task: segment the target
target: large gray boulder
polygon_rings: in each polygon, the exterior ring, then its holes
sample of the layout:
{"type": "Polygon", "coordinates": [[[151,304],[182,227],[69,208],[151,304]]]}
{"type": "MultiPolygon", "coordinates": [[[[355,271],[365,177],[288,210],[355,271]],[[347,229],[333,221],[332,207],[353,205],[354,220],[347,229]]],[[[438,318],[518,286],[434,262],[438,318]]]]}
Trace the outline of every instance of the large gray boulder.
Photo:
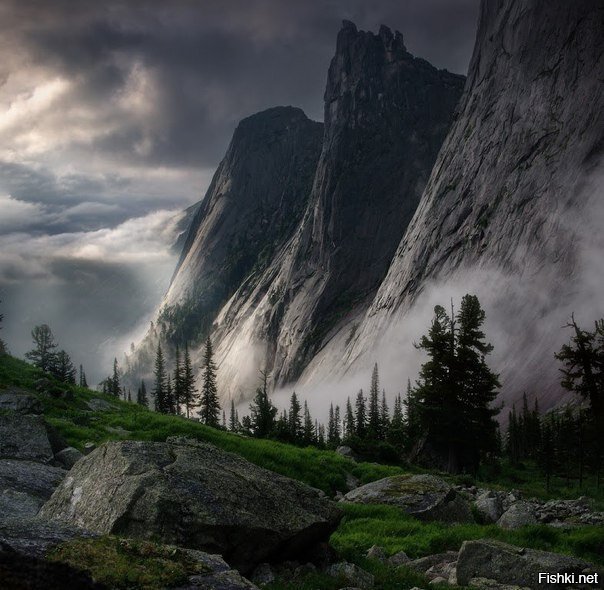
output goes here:
{"type": "Polygon", "coordinates": [[[53,451],[44,419],[40,416],[23,415],[15,413],[0,415],[0,458],[5,458],[49,463],[53,458],[53,451]]]}
{"type": "Polygon", "coordinates": [[[10,388],[12,389],[0,390],[0,410],[6,410],[23,414],[41,414],[43,410],[42,405],[38,399],[29,393],[20,389],[10,388]]]}
{"type": "Polygon", "coordinates": [[[318,542],[326,539],[337,526],[343,514],[335,504],[304,484],[260,468],[233,454],[222,451],[211,445],[184,439],[170,439],[165,443],[124,441],[108,443],[95,450],[76,464],[41,512],[43,516],[83,527],[99,533],[111,533],[140,538],[154,538],[166,543],[221,553],[230,564],[245,573],[261,562],[292,557],[297,559],[318,542]]]}
{"type": "Polygon", "coordinates": [[[21,461],[10,459],[0,459],[0,521],[12,517],[25,518],[34,516],[49,498],[63,479],[66,472],[62,469],[50,465],[28,461],[21,461]]]}
{"type": "Polygon", "coordinates": [[[501,516],[497,522],[497,524],[503,528],[512,530],[529,525],[538,524],[535,507],[531,503],[524,501],[518,501],[511,505],[501,516]]]}
{"type": "Polygon", "coordinates": [[[492,524],[497,522],[502,515],[504,510],[502,500],[498,494],[487,490],[481,493],[477,496],[474,504],[483,522],[487,524],[492,524]]]}
{"type": "Polygon", "coordinates": [[[554,553],[524,548],[520,548],[496,541],[488,540],[478,540],[474,541],[466,541],[462,544],[457,563],[457,583],[462,586],[468,586],[472,579],[483,578],[502,584],[514,585],[542,590],[556,590],[564,586],[557,584],[539,583],[539,573],[590,573],[595,572],[594,566],[580,559],[554,553]]]}
{"type": "Polygon", "coordinates": [[[369,504],[386,504],[401,508],[407,513],[425,521],[460,522],[474,522],[469,504],[447,482],[433,475],[401,475],[386,478],[364,485],[346,494],[342,501],[354,503],[369,504]]]}

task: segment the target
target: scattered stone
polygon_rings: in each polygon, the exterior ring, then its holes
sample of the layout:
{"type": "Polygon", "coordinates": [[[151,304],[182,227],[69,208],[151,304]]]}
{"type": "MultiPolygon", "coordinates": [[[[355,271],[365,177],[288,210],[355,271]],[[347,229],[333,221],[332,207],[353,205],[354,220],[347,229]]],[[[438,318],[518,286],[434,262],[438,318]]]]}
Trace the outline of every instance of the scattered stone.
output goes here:
{"type": "Polygon", "coordinates": [[[18,459],[27,461],[50,462],[53,458],[53,451],[49,439],[45,421],[41,416],[33,416],[16,414],[0,415],[0,458],[18,459]]]}
{"type": "Polygon", "coordinates": [[[385,551],[381,546],[374,545],[366,552],[366,557],[368,558],[377,560],[381,562],[385,562],[387,560],[387,556],[385,551]]]}
{"type": "Polygon", "coordinates": [[[341,563],[334,564],[327,569],[327,574],[336,578],[342,578],[348,583],[363,590],[367,590],[373,588],[374,584],[374,576],[354,564],[346,562],[339,562],[341,563]]]}
{"type": "Polygon", "coordinates": [[[78,460],[84,456],[79,450],[73,447],[68,447],[55,454],[55,460],[57,461],[68,470],[72,468],[78,460]]]}
{"type": "Polygon", "coordinates": [[[503,528],[512,530],[528,525],[537,524],[536,512],[533,506],[529,503],[525,501],[517,501],[509,507],[507,511],[503,514],[497,522],[498,525],[503,528]]]}
{"type": "Polygon", "coordinates": [[[464,523],[473,522],[473,518],[469,504],[446,482],[440,478],[432,475],[400,475],[386,478],[364,485],[346,494],[344,500],[348,502],[366,504],[387,504],[402,508],[405,512],[425,521],[459,522],[464,523]]]}
{"type": "Polygon", "coordinates": [[[490,491],[485,491],[477,496],[475,503],[475,506],[482,520],[486,524],[492,524],[497,522],[503,514],[504,510],[502,501],[500,497],[490,491]]]}
{"type": "Polygon", "coordinates": [[[267,563],[260,563],[254,570],[251,576],[251,580],[256,584],[260,586],[266,585],[271,583],[275,580],[275,576],[270,565],[267,563]]]}
{"type": "Polygon", "coordinates": [[[21,414],[41,414],[43,410],[42,404],[37,398],[25,391],[17,389],[0,390],[0,410],[15,412],[21,414]]]}
{"type": "Polygon", "coordinates": [[[93,442],[86,442],[84,445],[84,455],[88,455],[89,454],[96,449],[96,444],[93,442]]]}
{"type": "Polygon", "coordinates": [[[34,387],[38,392],[42,392],[47,390],[52,387],[52,383],[49,379],[45,378],[37,379],[34,383],[34,387]]]}
{"type": "Polygon", "coordinates": [[[538,583],[538,576],[539,572],[556,573],[582,572],[586,570],[590,572],[597,572],[594,566],[580,559],[559,554],[525,548],[520,548],[496,541],[488,540],[477,540],[473,541],[465,541],[462,545],[457,563],[457,581],[460,586],[467,586],[473,578],[485,578],[503,584],[547,590],[556,590],[561,585],[555,584],[538,583]]]}
{"type": "Polygon", "coordinates": [[[316,491],[301,483],[253,465],[237,455],[225,452],[209,444],[181,438],[170,438],[166,443],[125,441],[106,443],[78,462],[41,511],[43,516],[87,528],[102,534],[111,533],[138,538],[159,538],[162,542],[197,549],[207,548],[222,554],[229,563],[245,573],[264,561],[302,557],[335,530],[342,516],[341,510],[330,500],[319,497],[316,491]]]}
{"type": "Polygon", "coordinates": [[[431,585],[442,584],[446,584],[448,583],[448,579],[438,576],[430,580],[429,584],[431,585]]]}
{"type": "Polygon", "coordinates": [[[335,452],[343,457],[356,462],[356,455],[352,449],[348,446],[338,446],[335,452]]]}
{"type": "Polygon", "coordinates": [[[103,399],[99,398],[92,398],[85,402],[87,407],[92,411],[111,411],[115,409],[115,405],[110,403],[103,399]]]}
{"type": "Polygon", "coordinates": [[[393,567],[398,567],[398,566],[407,564],[412,560],[408,556],[404,551],[401,551],[388,558],[388,564],[393,567]]]}
{"type": "Polygon", "coordinates": [[[424,572],[427,578],[432,580],[436,578],[441,578],[447,580],[453,577],[456,577],[456,561],[443,561],[432,566],[424,572]]]}
{"type": "Polygon", "coordinates": [[[516,585],[501,584],[492,579],[484,578],[472,578],[469,582],[469,586],[481,590],[532,590],[526,586],[521,587],[516,585]]]}
{"type": "Polygon", "coordinates": [[[293,574],[295,578],[301,578],[313,573],[316,573],[317,569],[313,563],[306,563],[295,568],[293,574]]]}
{"type": "Polygon", "coordinates": [[[353,475],[347,472],[346,477],[346,487],[347,491],[351,491],[359,487],[360,485],[360,480],[356,477],[353,475]]]}
{"type": "Polygon", "coordinates": [[[448,551],[443,553],[435,554],[407,562],[405,565],[418,572],[424,574],[429,570],[435,566],[444,567],[445,564],[455,563],[458,558],[458,553],[453,551],[448,551]]]}

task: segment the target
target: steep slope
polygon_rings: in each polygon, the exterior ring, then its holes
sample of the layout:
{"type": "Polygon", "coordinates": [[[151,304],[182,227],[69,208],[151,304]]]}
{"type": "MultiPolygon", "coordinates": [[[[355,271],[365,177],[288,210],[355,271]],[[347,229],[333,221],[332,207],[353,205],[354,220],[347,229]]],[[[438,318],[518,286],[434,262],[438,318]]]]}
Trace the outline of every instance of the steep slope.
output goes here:
{"type": "Polygon", "coordinates": [[[406,227],[413,215],[438,152],[451,123],[454,109],[461,94],[464,78],[436,68],[407,52],[400,33],[393,34],[387,27],[382,27],[378,35],[358,30],[346,21],[338,36],[335,56],[330,65],[325,96],[325,137],[308,208],[298,231],[285,250],[277,257],[254,290],[246,285],[236,293],[218,319],[215,333],[222,386],[225,395],[243,394],[256,384],[259,367],[268,369],[276,386],[294,381],[320,349],[354,317],[366,308],[384,277],[406,227]]]}
{"type": "Polygon", "coordinates": [[[532,2],[483,0],[475,49],[458,116],[441,151],[418,210],[399,247],[388,274],[354,341],[349,347],[345,363],[349,368],[367,358],[371,349],[389,333],[395,339],[406,331],[415,337],[414,318],[436,300],[444,304],[470,289],[479,294],[490,316],[489,335],[498,347],[497,366],[502,372],[506,400],[518,400],[524,389],[539,394],[547,407],[560,396],[558,370],[552,355],[568,335],[561,329],[574,309],[584,325],[601,316],[602,260],[602,174],[595,171],[600,164],[604,143],[604,6],[598,0],[536,0],[532,2]]]}

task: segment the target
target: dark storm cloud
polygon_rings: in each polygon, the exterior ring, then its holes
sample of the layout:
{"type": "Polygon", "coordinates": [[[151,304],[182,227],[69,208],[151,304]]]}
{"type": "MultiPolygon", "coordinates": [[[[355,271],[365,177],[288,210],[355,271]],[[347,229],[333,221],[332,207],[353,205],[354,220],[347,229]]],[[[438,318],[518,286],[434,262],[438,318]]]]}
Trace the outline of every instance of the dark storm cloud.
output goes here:
{"type": "Polygon", "coordinates": [[[473,43],[478,0],[418,0],[413,2],[348,0],[326,2],[260,1],[233,1],[112,3],[82,2],[29,3],[26,9],[13,5],[15,21],[24,9],[31,24],[20,27],[19,41],[24,44],[34,60],[79,82],[71,99],[99,105],[125,88],[132,64],[139,61],[153,74],[156,91],[152,147],[142,153],[133,147],[146,135],[141,121],[124,121],[121,129],[95,141],[92,148],[151,163],[174,166],[215,166],[225,149],[236,122],[243,117],[276,104],[300,105],[312,118],[322,118],[322,96],[328,64],[335,45],[335,38],[343,17],[355,21],[360,27],[376,30],[381,22],[402,31],[410,52],[457,72],[465,72],[473,43]]]}

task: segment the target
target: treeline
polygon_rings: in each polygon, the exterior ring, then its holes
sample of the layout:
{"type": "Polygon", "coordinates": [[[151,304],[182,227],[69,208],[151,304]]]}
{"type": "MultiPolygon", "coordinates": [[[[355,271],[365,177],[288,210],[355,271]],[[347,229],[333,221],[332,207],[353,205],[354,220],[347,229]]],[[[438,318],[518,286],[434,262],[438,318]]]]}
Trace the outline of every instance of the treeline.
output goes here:
{"type": "Polygon", "coordinates": [[[79,367],[79,375],[68,353],[62,349],[58,350],[58,345],[52,332],[48,325],[43,324],[33,328],[31,334],[34,344],[34,348],[25,354],[26,358],[43,371],[50,374],[58,380],[67,384],[76,384],[77,377],[77,384],[83,387],[88,387],[85,373],[81,364],[79,367]]]}
{"type": "Polygon", "coordinates": [[[564,345],[555,356],[562,364],[562,386],[582,398],[583,404],[568,405],[561,409],[541,415],[537,402],[530,411],[525,393],[522,408],[518,414],[514,406],[509,416],[506,444],[506,453],[511,463],[516,465],[526,460],[534,460],[545,475],[548,489],[553,475],[568,480],[576,480],[581,487],[586,474],[595,474],[598,488],[601,484],[604,442],[604,320],[597,321],[592,331],[579,328],[573,316],[568,326],[572,331],[570,342],[564,345]]]}

